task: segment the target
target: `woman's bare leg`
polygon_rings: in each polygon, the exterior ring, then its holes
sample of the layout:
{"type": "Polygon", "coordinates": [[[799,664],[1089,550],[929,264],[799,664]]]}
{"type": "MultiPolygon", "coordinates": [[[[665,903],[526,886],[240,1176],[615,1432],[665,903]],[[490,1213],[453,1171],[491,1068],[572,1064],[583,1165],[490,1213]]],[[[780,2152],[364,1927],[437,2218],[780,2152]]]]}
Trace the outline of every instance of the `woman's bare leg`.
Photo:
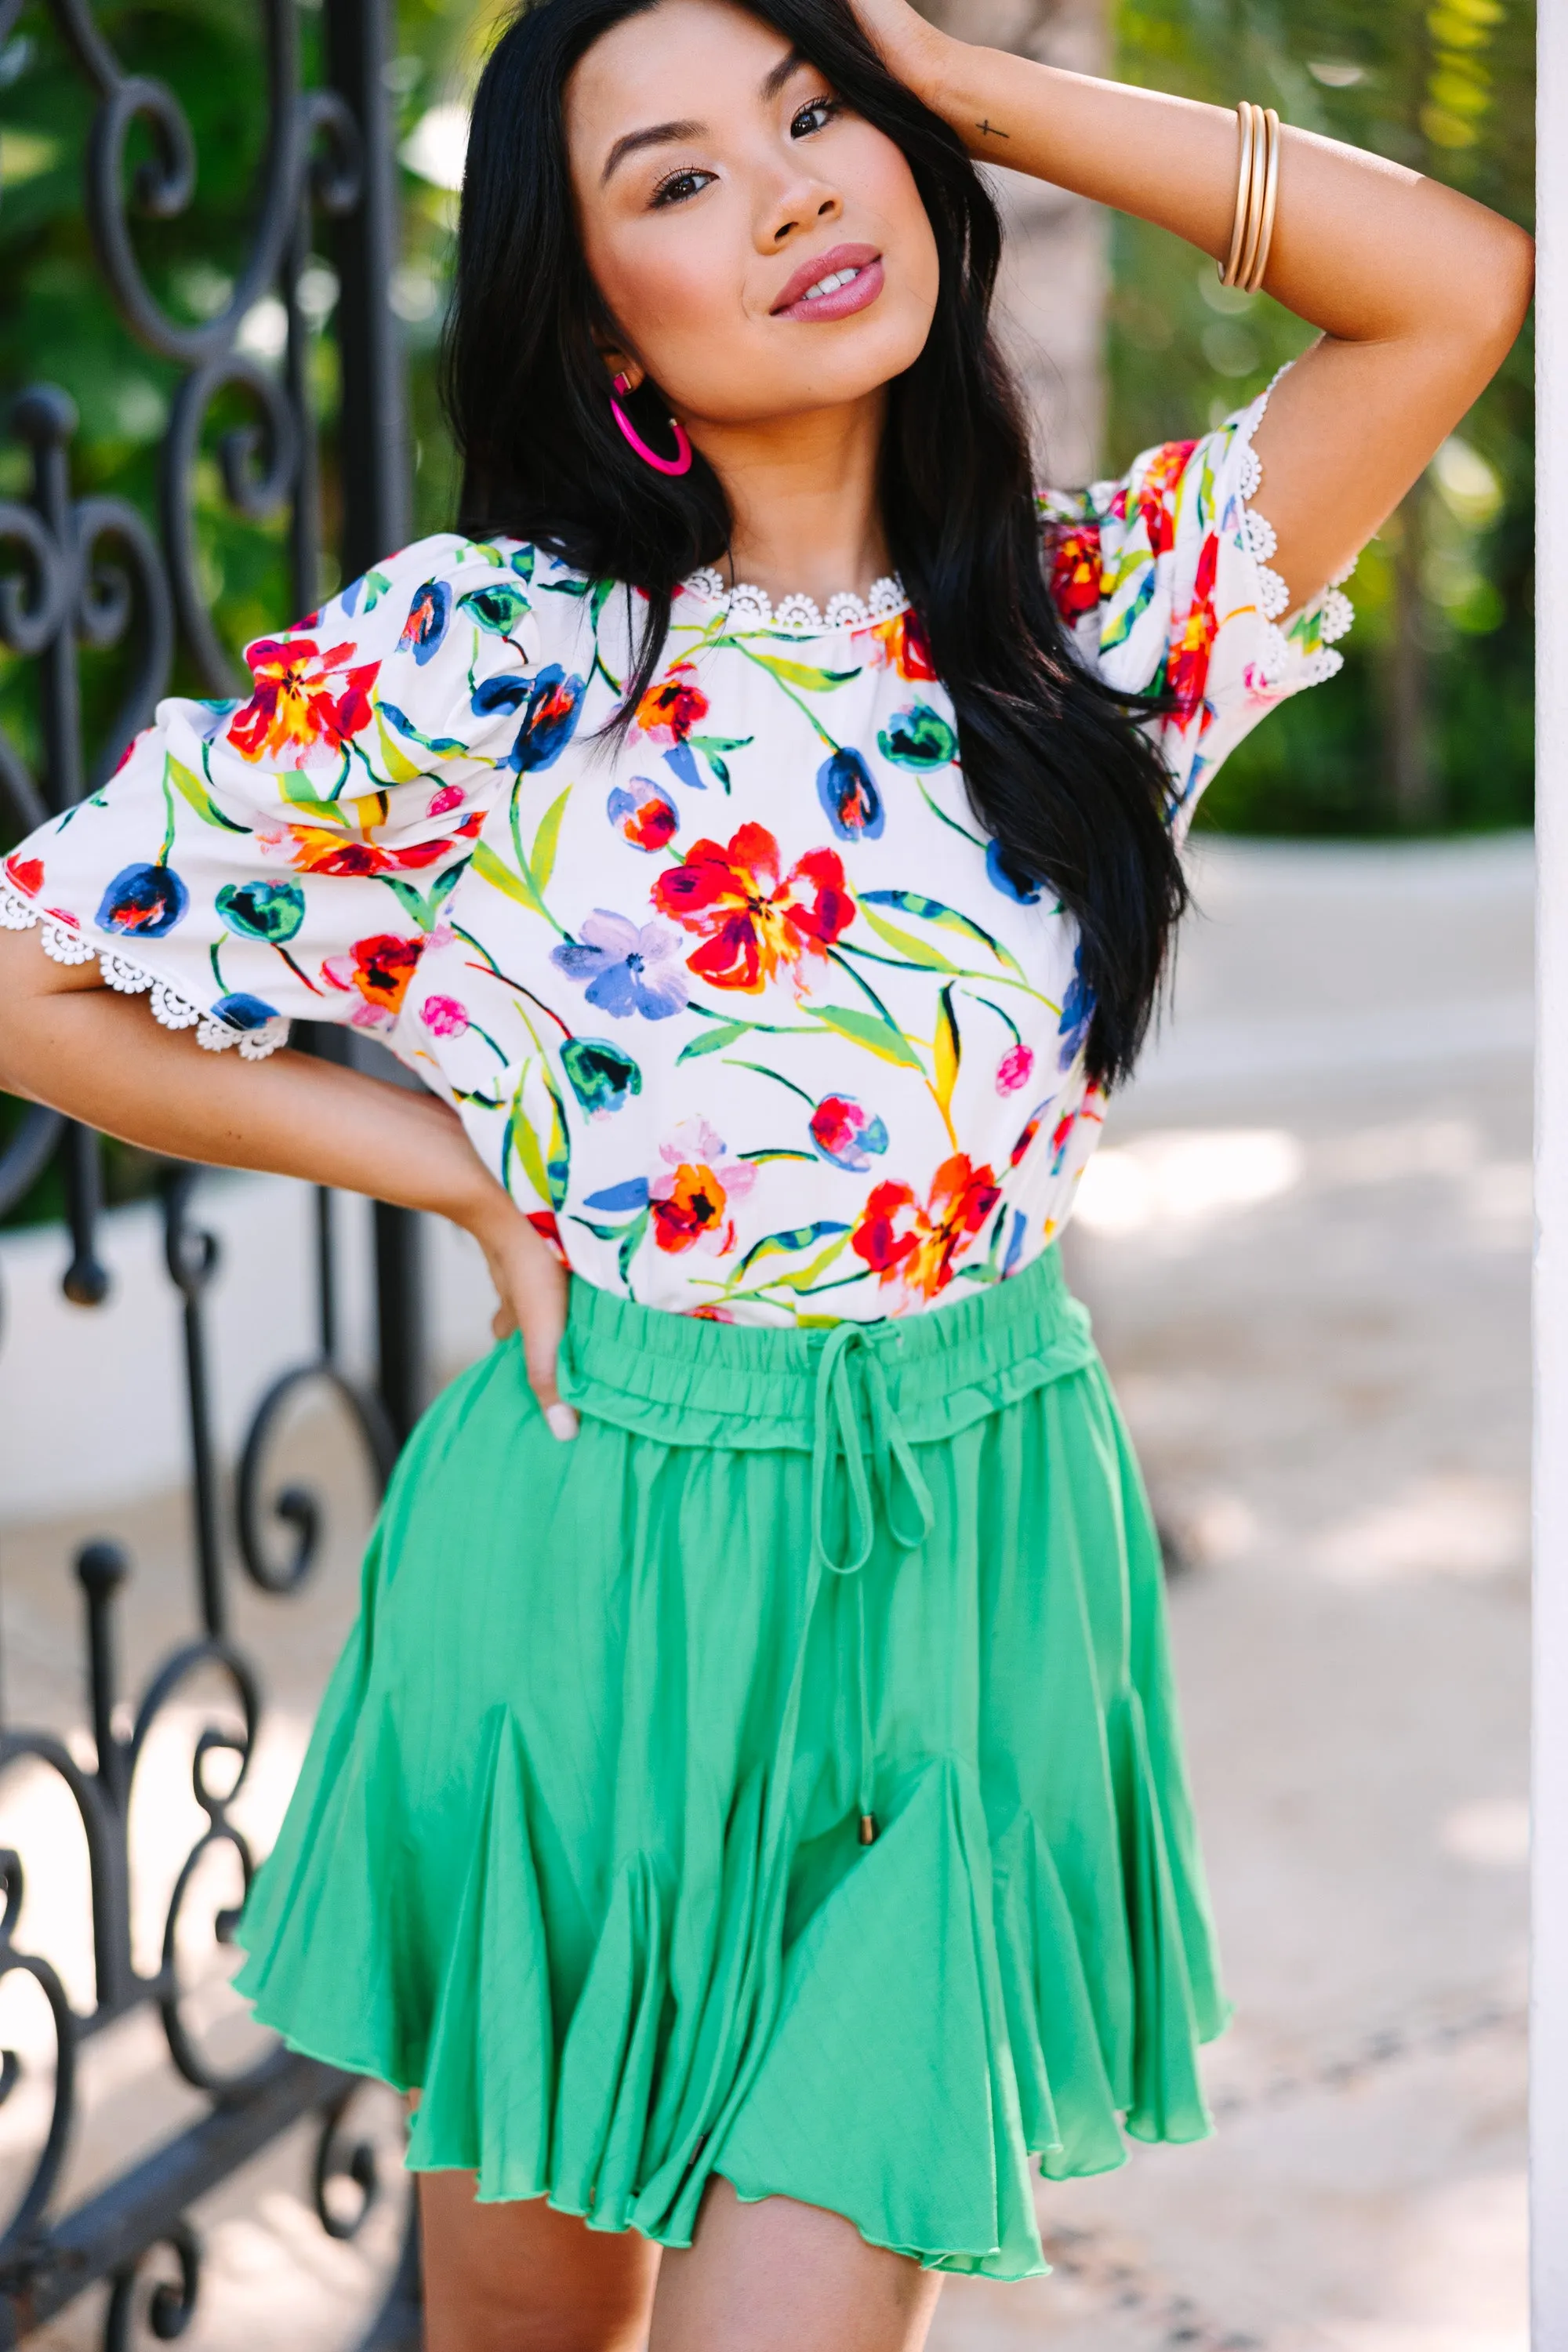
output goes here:
{"type": "Polygon", "coordinates": [[[441,2170],[417,2176],[424,2263],[426,2352],[639,2352],[646,2341],[660,2250],[635,2231],[599,2232],[539,2200],[479,2204],[471,2173],[441,2170]]]}
{"type": "Polygon", "coordinates": [[[780,2196],[744,2204],[724,2179],[715,2177],[706,2193],[691,2249],[664,2252],[655,2300],[649,2352],[921,2352],[934,2312],[942,2279],[904,2256],[868,2245],[850,2223],[837,2215],[780,2196]]]}

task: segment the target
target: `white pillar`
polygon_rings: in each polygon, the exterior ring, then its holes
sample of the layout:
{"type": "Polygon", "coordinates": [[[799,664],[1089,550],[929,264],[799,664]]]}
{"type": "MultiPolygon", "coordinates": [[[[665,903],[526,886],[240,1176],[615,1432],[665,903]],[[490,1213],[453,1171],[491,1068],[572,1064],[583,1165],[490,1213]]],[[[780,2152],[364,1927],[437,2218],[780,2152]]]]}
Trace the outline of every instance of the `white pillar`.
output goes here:
{"type": "Polygon", "coordinates": [[[1538,380],[1538,937],[1535,1328],[1535,1581],[1532,1889],[1531,2102],[1532,2336],[1533,2352],[1568,2352],[1568,7],[1550,0],[1540,11],[1538,380]]]}

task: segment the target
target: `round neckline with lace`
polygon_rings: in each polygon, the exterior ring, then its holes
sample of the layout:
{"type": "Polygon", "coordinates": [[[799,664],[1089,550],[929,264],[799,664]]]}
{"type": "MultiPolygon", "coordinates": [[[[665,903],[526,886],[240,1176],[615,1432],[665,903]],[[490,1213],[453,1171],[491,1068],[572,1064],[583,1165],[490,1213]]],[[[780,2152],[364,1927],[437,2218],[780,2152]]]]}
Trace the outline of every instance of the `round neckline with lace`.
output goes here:
{"type": "Polygon", "coordinates": [[[776,607],[767,592],[750,583],[738,583],[727,589],[719,571],[705,566],[682,582],[682,591],[724,607],[730,620],[803,636],[865,627],[893,617],[909,608],[910,598],[897,575],[883,575],[874,582],[866,596],[841,591],[829,598],[825,612],[811,596],[796,591],[781,598],[776,607]]]}

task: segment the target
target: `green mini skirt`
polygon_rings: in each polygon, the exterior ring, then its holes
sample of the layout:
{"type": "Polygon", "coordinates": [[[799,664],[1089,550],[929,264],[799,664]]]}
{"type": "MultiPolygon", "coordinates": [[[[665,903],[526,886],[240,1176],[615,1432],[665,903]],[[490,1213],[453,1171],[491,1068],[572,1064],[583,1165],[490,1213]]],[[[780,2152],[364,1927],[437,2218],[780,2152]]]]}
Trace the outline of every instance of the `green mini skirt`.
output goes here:
{"type": "Polygon", "coordinates": [[[548,1433],[512,1338],[455,1381],[423,1419],[400,1459],[365,1560],[361,1614],[333,1674],[283,1829],[243,1912],[240,1989],[293,2047],[422,2095],[408,2151],[414,2168],[471,2168],[483,2200],[543,2198],[596,2227],[687,2245],[711,2173],[749,2200],[780,2193],[845,2215],[867,2239],[936,2268],[1015,2279],[1044,2271],[1030,2158],[1053,2179],[1113,2168],[1136,2137],[1185,2142],[1209,2130],[1194,2053],[1225,2021],[1170,1681],[1159,1549],[1135,1462],[1088,1327],[1052,1249],[1019,1277],[921,1317],[789,1332],[741,1328],[647,1310],[574,1281],[559,1384],[582,1416],[575,1443],[548,1433]]]}

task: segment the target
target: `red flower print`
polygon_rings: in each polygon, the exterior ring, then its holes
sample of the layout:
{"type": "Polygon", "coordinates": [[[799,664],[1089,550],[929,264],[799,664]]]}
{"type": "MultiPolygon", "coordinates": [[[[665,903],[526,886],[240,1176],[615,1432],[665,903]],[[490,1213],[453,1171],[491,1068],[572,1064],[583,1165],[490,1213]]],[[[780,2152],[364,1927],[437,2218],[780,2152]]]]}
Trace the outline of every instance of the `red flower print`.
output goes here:
{"type": "Polygon", "coordinates": [[[37,896],[43,886],[45,870],[42,860],[35,858],[26,859],[14,856],[5,859],[5,871],[7,878],[19,892],[30,898],[37,896]]]}
{"type": "Polygon", "coordinates": [[[1175,702],[1178,719],[1183,724],[1204,704],[1211,654],[1219,628],[1213,599],[1217,562],[1217,538],[1212,534],[1204,542],[1197,567],[1192,604],[1173,637],[1166,676],[1166,688],[1175,702]]]}
{"type": "Polygon", "coordinates": [[[334,751],[368,725],[373,712],[368,690],[378,672],[379,662],[345,667],[356,649],[348,642],[320,652],[312,638],[297,638],[282,641],[258,640],[247,650],[253,680],[251,698],[236,711],[228,725],[228,741],[248,761],[293,754],[284,764],[300,765],[300,756],[318,743],[334,751]]]}
{"type": "Polygon", "coordinates": [[[728,1195],[712,1169],[682,1161],[672,1172],[667,1195],[650,1200],[656,1244],[667,1254],[681,1254],[706,1241],[721,1255],[733,1245],[733,1229],[726,1214],[728,1195]]]}
{"type": "Polygon", "coordinates": [[[425,945],[424,939],[381,933],[355,941],[348,956],[330,958],[323,967],[323,975],[332,986],[357,991],[366,1004],[378,1013],[396,1017],[425,945]]]}
{"type": "Polygon", "coordinates": [[[1143,524],[1152,554],[1157,557],[1174,546],[1176,491],[1195,446],[1195,441],[1169,442],[1155,452],[1146,471],[1136,488],[1135,519],[1143,524]]]}
{"type": "Polygon", "coordinates": [[[1009,1163],[1011,1167],[1017,1167],[1032,1145],[1040,1128],[1050,1100],[1048,1097],[1047,1101],[1037,1106],[1029,1118],[1012,1148],[1009,1163]]]}
{"type": "Polygon", "coordinates": [[[664,677],[644,691],[636,711],[636,725],[655,743],[666,749],[685,741],[689,733],[708,715],[709,699],[693,682],[697,673],[692,661],[677,661],[664,677]]]}
{"type": "Polygon", "coordinates": [[[882,660],[896,667],[904,679],[935,681],[936,674],[924,626],[911,608],[872,625],[871,634],[880,646],[882,660]]]}
{"type": "Polygon", "coordinates": [[[550,1248],[563,1266],[568,1263],[555,1215],[551,1212],[526,1212],[526,1220],[550,1248]]]}
{"type": "Polygon", "coordinates": [[[715,987],[758,994],[782,970],[795,977],[804,956],[821,956],[854,919],[855,907],[837,853],[823,847],[805,854],[781,881],[778,842],[764,826],[745,823],[724,846],[705,838],[694,844],[681,865],[658,877],[652,894],[655,907],[702,938],[703,943],[688,959],[688,969],[715,987]]]}
{"type": "Polygon", "coordinates": [[[708,1255],[725,1255],[735,1247],[735,1227],[728,1208],[731,1200],[747,1196],[758,1173],[753,1163],[731,1158],[722,1139],[703,1119],[682,1121],[660,1148],[661,1169],[649,1184],[649,1205],[656,1245],[667,1254],[680,1255],[699,1246],[708,1255]]]}
{"type": "Polygon", "coordinates": [[[1083,614],[1097,609],[1101,598],[1100,529],[1098,524],[1059,526],[1048,533],[1047,544],[1050,562],[1050,593],[1060,614],[1069,625],[1083,614]]]}
{"type": "MultiPolygon", "coordinates": [[[[289,846],[289,861],[298,871],[347,877],[370,877],[403,870],[418,870],[440,859],[450,845],[446,836],[395,851],[386,850],[374,842],[322,828],[289,824],[282,830],[289,846]]],[[[458,833],[468,830],[467,824],[458,833]]]]}
{"type": "Polygon", "coordinates": [[[959,1153],[943,1161],[933,1176],[929,1203],[922,1207],[910,1185],[889,1181],[873,1189],[851,1236],[851,1245],[885,1286],[896,1283],[929,1301],[952,1280],[955,1260],[989,1215],[1000,1196],[1000,1188],[988,1164],[975,1168],[966,1154],[959,1153]]]}

